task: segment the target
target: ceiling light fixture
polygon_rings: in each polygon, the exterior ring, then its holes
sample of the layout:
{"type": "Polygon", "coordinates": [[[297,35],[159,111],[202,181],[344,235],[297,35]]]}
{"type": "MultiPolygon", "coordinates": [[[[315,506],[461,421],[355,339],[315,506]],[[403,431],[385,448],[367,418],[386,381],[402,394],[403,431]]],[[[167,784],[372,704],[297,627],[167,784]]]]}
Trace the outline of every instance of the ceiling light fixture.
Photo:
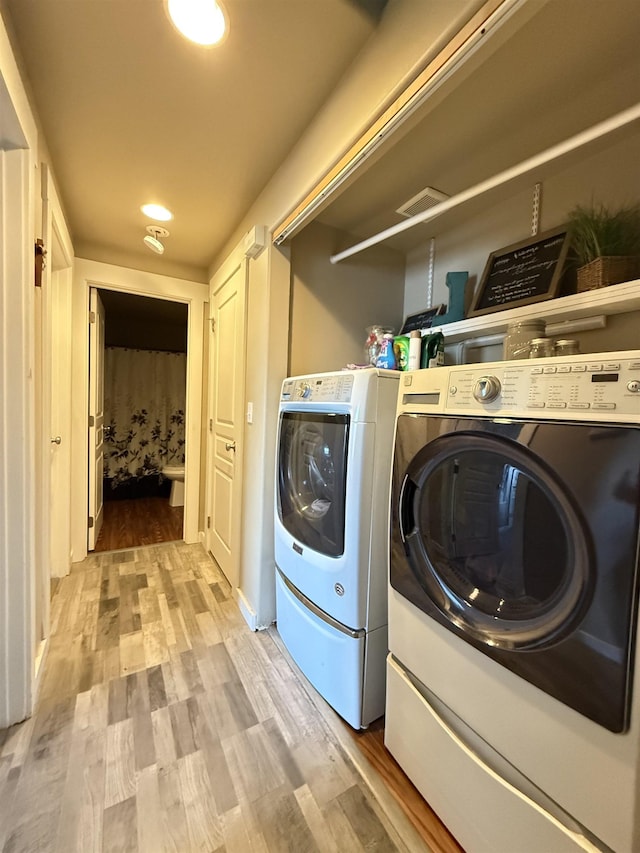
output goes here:
{"type": "Polygon", "coordinates": [[[167,6],[169,15],[176,28],[188,39],[202,46],[209,46],[217,44],[223,39],[227,28],[225,15],[221,6],[217,0],[167,0],[167,6]]]}
{"type": "Polygon", "coordinates": [[[170,221],[173,217],[172,212],[162,205],[151,203],[153,204],[146,204],[141,207],[141,211],[148,217],[160,221],[170,221]]]}
{"type": "Polygon", "coordinates": [[[148,233],[143,239],[144,244],[152,251],[158,254],[163,255],[165,247],[160,238],[165,238],[170,235],[168,230],[159,226],[148,225],[146,229],[148,233]]]}

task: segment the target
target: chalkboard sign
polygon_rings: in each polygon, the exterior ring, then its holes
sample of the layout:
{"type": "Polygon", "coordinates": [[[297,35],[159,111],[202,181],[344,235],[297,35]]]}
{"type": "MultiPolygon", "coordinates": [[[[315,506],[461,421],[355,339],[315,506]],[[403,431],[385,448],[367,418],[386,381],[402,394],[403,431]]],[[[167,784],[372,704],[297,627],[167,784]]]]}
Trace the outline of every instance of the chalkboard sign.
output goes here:
{"type": "Polygon", "coordinates": [[[566,227],[546,232],[534,238],[514,244],[491,254],[488,260],[480,283],[475,294],[468,316],[476,316],[513,307],[525,305],[552,298],[557,294],[570,241],[566,227]]]}
{"type": "Polygon", "coordinates": [[[446,307],[443,303],[429,309],[410,315],[406,317],[399,333],[401,335],[405,335],[414,330],[420,330],[431,327],[435,318],[440,315],[446,313],[446,307]]]}

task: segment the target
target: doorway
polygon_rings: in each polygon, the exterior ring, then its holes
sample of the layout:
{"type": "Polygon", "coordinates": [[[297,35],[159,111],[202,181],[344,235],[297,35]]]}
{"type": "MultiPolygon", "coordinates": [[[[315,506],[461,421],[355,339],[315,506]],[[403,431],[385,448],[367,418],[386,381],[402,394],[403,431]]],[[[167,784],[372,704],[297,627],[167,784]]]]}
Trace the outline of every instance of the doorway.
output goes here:
{"type": "Polygon", "coordinates": [[[108,551],[183,539],[184,505],[185,426],[188,305],[181,303],[98,288],[104,311],[104,476],[102,480],[103,522],[95,542],[95,552],[108,551]]]}

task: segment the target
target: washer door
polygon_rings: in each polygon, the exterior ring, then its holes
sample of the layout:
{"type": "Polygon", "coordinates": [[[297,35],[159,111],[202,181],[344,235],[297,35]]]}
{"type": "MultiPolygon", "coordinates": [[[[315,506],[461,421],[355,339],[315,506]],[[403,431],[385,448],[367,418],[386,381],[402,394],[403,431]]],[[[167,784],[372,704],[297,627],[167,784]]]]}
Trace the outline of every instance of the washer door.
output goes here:
{"type": "MultiPolygon", "coordinates": [[[[640,427],[403,414],[398,416],[392,480],[392,527],[390,581],[394,590],[454,635],[450,642],[465,642],[550,695],[612,731],[624,731],[629,724],[633,678],[634,642],[637,621],[640,512],[640,427]]],[[[430,650],[422,645],[415,653],[428,655],[430,650]]]]}
{"type": "Polygon", "coordinates": [[[399,522],[409,564],[418,581],[442,615],[462,631],[494,648],[535,649],[553,644],[572,631],[582,617],[591,592],[591,560],[589,538],[578,509],[552,471],[519,444],[499,436],[460,432],[436,438],[419,452],[408,467],[400,496],[399,522]]]}
{"type": "Polygon", "coordinates": [[[340,556],[344,550],[346,472],[349,423],[349,415],[290,412],[282,412],[278,458],[278,512],[280,520],[289,533],[303,545],[332,557],[340,556]]]}

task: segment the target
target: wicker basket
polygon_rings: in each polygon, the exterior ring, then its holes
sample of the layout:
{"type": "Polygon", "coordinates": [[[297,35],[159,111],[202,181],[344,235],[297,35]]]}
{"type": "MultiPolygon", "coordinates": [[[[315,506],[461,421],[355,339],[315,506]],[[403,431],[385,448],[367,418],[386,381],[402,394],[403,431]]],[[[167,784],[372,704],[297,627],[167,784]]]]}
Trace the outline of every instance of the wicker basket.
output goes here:
{"type": "Polygon", "coordinates": [[[577,269],[577,291],[582,292],[600,288],[610,285],[628,281],[640,277],[640,256],[606,256],[597,258],[589,263],[577,269]]]}

